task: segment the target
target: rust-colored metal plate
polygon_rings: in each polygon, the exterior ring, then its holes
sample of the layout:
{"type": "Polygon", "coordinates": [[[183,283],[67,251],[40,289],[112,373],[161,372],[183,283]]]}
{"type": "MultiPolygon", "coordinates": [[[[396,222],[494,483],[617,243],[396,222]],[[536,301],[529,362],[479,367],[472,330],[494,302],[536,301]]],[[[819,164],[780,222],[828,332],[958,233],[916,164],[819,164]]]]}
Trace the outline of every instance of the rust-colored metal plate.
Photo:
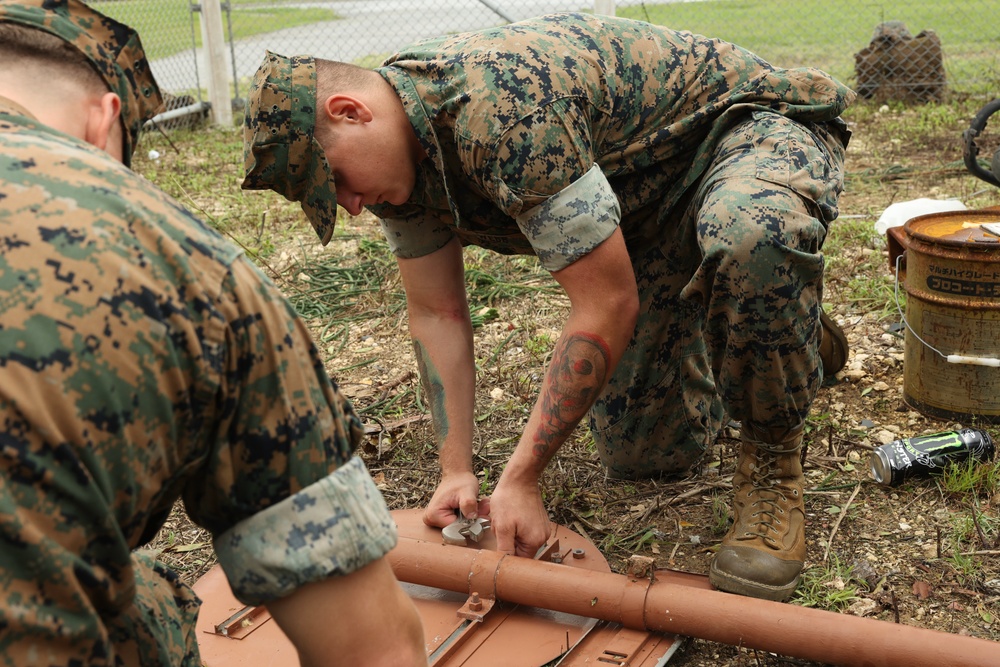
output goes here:
{"type": "Polygon", "coordinates": [[[202,601],[197,624],[198,642],[203,664],[207,667],[222,667],[242,665],[257,667],[285,667],[298,664],[298,656],[293,646],[264,608],[254,608],[263,610],[257,617],[247,622],[240,636],[230,632],[228,637],[218,632],[217,626],[224,623],[246,607],[234,597],[223,570],[217,564],[192,586],[202,601]]]}
{"type": "Polygon", "coordinates": [[[606,665],[637,667],[659,667],[666,664],[682,643],[678,637],[628,629],[617,625],[604,623],[590,632],[558,663],[558,667],[602,667],[606,665]]]}
{"type": "MultiPolygon", "coordinates": [[[[656,667],[665,664],[681,643],[678,637],[633,630],[583,616],[489,600],[416,583],[402,583],[416,605],[423,622],[429,662],[435,667],[540,667],[561,658],[559,666],[612,665],[623,667],[656,667]]],[[[207,667],[296,665],[296,651],[263,607],[246,608],[236,600],[220,567],[216,566],[193,585],[203,602],[197,628],[203,663],[207,667]]],[[[608,562],[591,541],[565,527],[553,524],[553,535],[538,559],[560,561],[567,567],[610,573],[608,562]]],[[[441,531],[423,525],[420,510],[398,510],[393,512],[402,539],[441,541],[441,531]]],[[[494,550],[497,546],[491,530],[465,547],[448,545],[444,548],[494,550]]]]}

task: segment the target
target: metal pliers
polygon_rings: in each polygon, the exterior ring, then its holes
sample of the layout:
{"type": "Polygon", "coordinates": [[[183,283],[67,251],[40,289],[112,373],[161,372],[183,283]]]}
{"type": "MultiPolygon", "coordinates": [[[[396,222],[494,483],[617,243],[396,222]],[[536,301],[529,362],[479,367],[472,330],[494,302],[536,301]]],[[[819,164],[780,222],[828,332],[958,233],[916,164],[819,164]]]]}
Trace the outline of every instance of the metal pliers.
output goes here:
{"type": "Polygon", "coordinates": [[[470,539],[474,542],[478,542],[483,533],[491,527],[490,520],[485,518],[467,519],[459,512],[458,519],[442,529],[442,536],[444,544],[462,546],[466,546],[470,539]]]}

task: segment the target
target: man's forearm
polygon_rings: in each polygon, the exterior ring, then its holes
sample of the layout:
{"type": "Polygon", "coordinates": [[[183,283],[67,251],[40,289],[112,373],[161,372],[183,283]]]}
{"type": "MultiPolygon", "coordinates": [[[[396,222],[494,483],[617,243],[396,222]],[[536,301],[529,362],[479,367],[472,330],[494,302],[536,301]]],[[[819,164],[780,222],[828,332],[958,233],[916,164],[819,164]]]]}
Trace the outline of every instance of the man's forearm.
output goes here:
{"type": "Polygon", "coordinates": [[[407,307],[410,329],[425,396],[432,415],[443,475],[472,471],[471,456],[475,392],[475,372],[472,325],[464,283],[464,268],[461,245],[457,239],[453,240],[437,251],[415,259],[399,259],[398,263],[407,297],[407,307]]]}
{"type": "Polygon", "coordinates": [[[583,331],[573,331],[562,335],[558,341],[542,387],[528,423],[511,463],[538,476],[593,404],[610,375],[612,364],[610,346],[601,336],[583,331]]]}
{"type": "MultiPolygon", "coordinates": [[[[439,452],[441,468],[444,474],[459,472],[471,472],[471,449],[474,414],[475,376],[471,340],[466,344],[451,344],[441,345],[440,341],[464,340],[464,327],[433,327],[433,332],[423,332],[418,336],[414,335],[414,348],[420,375],[421,386],[432,417],[436,442],[439,452]]],[[[419,324],[416,330],[422,331],[419,324]]]]}
{"type": "Polygon", "coordinates": [[[269,612],[296,648],[302,667],[337,664],[366,665],[382,667],[414,667],[427,665],[422,623],[416,607],[397,581],[387,560],[382,557],[349,574],[322,579],[302,587],[286,597],[271,601],[267,605],[269,612]],[[329,622],[333,618],[350,613],[350,623],[329,622]]]}
{"type": "Polygon", "coordinates": [[[559,448],[595,402],[620,361],[634,330],[639,307],[638,294],[629,256],[620,230],[616,230],[607,240],[586,256],[553,275],[570,297],[571,311],[553,353],[553,357],[527,427],[503,476],[526,481],[536,480],[559,448]]]}
{"type": "Polygon", "coordinates": [[[430,357],[423,344],[418,340],[414,340],[413,345],[418,368],[420,383],[431,414],[435,436],[438,448],[440,450],[450,431],[450,424],[446,408],[446,395],[444,381],[430,357]]]}

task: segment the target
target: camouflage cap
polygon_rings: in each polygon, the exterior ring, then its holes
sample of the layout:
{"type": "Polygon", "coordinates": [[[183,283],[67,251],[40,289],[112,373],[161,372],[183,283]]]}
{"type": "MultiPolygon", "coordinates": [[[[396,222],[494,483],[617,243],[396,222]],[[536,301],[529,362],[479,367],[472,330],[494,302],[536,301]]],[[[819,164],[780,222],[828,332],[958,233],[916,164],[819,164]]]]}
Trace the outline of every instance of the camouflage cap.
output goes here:
{"type": "Polygon", "coordinates": [[[123,127],[123,162],[129,166],[143,124],[163,106],[163,100],[151,71],[138,35],[133,29],[96,11],[79,0],[0,0],[0,21],[17,23],[47,32],[64,40],[82,52],[95,67],[110,88],[121,100],[121,120],[123,127]]]}
{"type": "Polygon", "coordinates": [[[286,57],[268,51],[251,84],[244,125],[244,157],[246,176],[242,184],[243,189],[271,189],[292,201],[298,201],[324,246],[332,236],[336,220],[337,206],[335,186],[323,149],[314,136],[316,117],[316,68],[314,58],[307,56],[286,57]]]}

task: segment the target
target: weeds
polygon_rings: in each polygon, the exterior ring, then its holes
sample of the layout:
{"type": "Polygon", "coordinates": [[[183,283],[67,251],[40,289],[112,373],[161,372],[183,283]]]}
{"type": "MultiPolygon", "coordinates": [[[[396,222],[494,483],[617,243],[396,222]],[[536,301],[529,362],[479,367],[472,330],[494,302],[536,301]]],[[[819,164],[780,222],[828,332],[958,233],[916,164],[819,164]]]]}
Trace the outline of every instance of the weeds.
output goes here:
{"type": "Polygon", "coordinates": [[[716,495],[712,497],[711,512],[712,520],[711,529],[713,534],[720,537],[724,535],[728,530],[730,522],[730,500],[728,495],[716,495]]]}
{"type": "Polygon", "coordinates": [[[841,611],[860,598],[859,590],[852,577],[853,568],[843,565],[837,557],[833,556],[824,565],[807,567],[802,573],[802,580],[790,601],[801,606],[841,611]]]}
{"type": "Polygon", "coordinates": [[[967,588],[975,589],[981,580],[982,564],[980,560],[974,556],[955,551],[950,554],[946,560],[952,568],[959,583],[967,588]]]}
{"type": "Polygon", "coordinates": [[[943,471],[940,482],[944,492],[954,495],[962,496],[971,495],[976,497],[989,499],[1000,492],[1000,460],[985,463],[970,458],[964,461],[948,465],[943,471]]]}
{"type": "MultiPolygon", "coordinates": [[[[826,274],[840,278],[828,281],[828,290],[836,290],[840,299],[852,304],[853,309],[865,312],[876,312],[879,320],[886,320],[897,316],[894,276],[881,249],[886,242],[874,229],[874,221],[866,218],[838,221],[831,227],[828,238],[824,245],[824,255],[827,263],[826,274]]],[[[905,305],[905,292],[901,296],[901,303],[905,305]]]]}
{"type": "Polygon", "coordinates": [[[534,258],[500,256],[477,248],[468,248],[466,252],[466,284],[470,305],[475,309],[483,307],[495,307],[498,303],[525,295],[556,292],[557,286],[550,274],[541,269],[534,258]]]}
{"type": "Polygon", "coordinates": [[[534,357],[539,360],[544,359],[553,347],[554,343],[552,336],[545,334],[538,334],[529,338],[525,345],[525,349],[534,357]]]}
{"type": "Polygon", "coordinates": [[[953,513],[949,525],[950,549],[945,559],[953,569],[958,580],[964,587],[976,589],[981,585],[984,566],[978,552],[988,552],[1000,545],[1000,517],[981,508],[979,498],[992,503],[1000,491],[997,484],[1000,477],[1000,460],[984,463],[970,459],[965,461],[948,465],[937,482],[942,494],[968,502],[968,512],[953,513]]]}
{"type": "Polygon", "coordinates": [[[480,496],[488,496],[492,489],[492,484],[490,478],[490,468],[483,468],[480,472],[481,481],[480,482],[480,496]]]}

